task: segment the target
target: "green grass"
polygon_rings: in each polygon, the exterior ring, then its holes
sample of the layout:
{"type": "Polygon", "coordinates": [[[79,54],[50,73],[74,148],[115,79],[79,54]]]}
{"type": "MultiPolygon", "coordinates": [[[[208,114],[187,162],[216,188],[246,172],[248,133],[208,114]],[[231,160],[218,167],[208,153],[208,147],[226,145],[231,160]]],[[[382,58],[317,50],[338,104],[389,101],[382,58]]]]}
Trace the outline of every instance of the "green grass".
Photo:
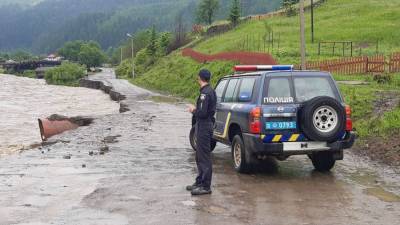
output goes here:
{"type": "MultiPolygon", "coordinates": [[[[306,12],[307,59],[312,61],[340,57],[327,54],[318,57],[318,41],[338,41],[375,42],[379,39],[379,51],[386,55],[400,50],[400,1],[396,0],[329,0],[315,10],[315,32],[316,42],[312,44],[310,38],[310,14],[306,12]]],[[[369,82],[369,85],[339,85],[347,104],[352,107],[354,124],[361,138],[366,138],[370,136],[387,136],[395,132],[400,132],[400,109],[396,109],[383,115],[378,118],[373,115],[374,105],[377,91],[400,90],[400,74],[394,74],[391,82],[387,84],[380,84],[375,81],[372,75],[348,75],[334,74],[336,81],[352,80],[369,82]]],[[[152,89],[173,94],[193,101],[198,93],[198,86],[196,80],[198,71],[202,68],[209,68],[214,73],[213,84],[222,76],[232,73],[231,67],[236,63],[226,61],[212,62],[205,64],[200,64],[189,58],[182,56],[180,50],[158,60],[148,71],[137,77],[133,83],[152,89]]],[[[233,30],[221,35],[192,43],[195,50],[209,54],[218,53],[224,51],[233,51],[242,50],[238,47],[249,34],[256,39],[260,39],[265,33],[265,23],[272,27],[275,35],[280,35],[280,50],[275,49],[272,54],[281,64],[299,64],[299,22],[298,17],[288,17],[282,16],[260,21],[249,21],[241,24],[233,30]]],[[[375,54],[375,46],[363,50],[363,53],[371,55],[375,54]]],[[[253,51],[258,48],[255,43],[252,47],[253,51]]]]}
{"type": "Polygon", "coordinates": [[[160,59],[149,71],[135,79],[134,83],[144,87],[170,93],[193,101],[198,94],[199,88],[197,81],[197,75],[200,69],[205,68],[209,69],[213,73],[212,83],[215,84],[221,77],[231,73],[231,69],[235,63],[226,61],[222,62],[212,62],[204,64],[200,64],[189,58],[181,56],[178,52],[160,59]]]}
{"type": "MultiPolygon", "coordinates": [[[[400,5],[400,1],[396,0],[330,0],[315,9],[315,40],[314,44],[311,43],[310,26],[310,13],[306,13],[306,21],[307,55],[309,60],[316,60],[330,58],[330,55],[318,56],[318,41],[344,41],[367,42],[375,42],[379,40],[379,52],[387,54],[400,50],[400,19],[399,15],[400,5]]],[[[265,33],[264,22],[273,28],[276,37],[280,33],[280,51],[276,51],[272,52],[273,56],[282,64],[290,63],[299,64],[299,20],[297,16],[291,17],[282,17],[284,16],[263,20],[265,21],[252,21],[239,25],[236,29],[214,38],[210,38],[196,46],[195,49],[204,53],[216,53],[224,51],[230,51],[239,50],[238,47],[248,34],[252,36],[258,41],[265,33]]],[[[375,45],[362,52],[369,54],[375,54],[375,45]]],[[[255,49],[259,48],[252,46],[255,49]]]]}
{"type": "MultiPolygon", "coordinates": [[[[391,111],[386,112],[381,116],[374,115],[374,105],[376,98],[376,93],[380,91],[387,91],[390,84],[386,85],[380,85],[372,82],[370,85],[340,85],[340,89],[346,103],[352,107],[352,118],[354,122],[354,126],[361,138],[367,138],[371,136],[375,136],[386,137],[393,133],[400,133],[400,106],[391,111]]],[[[398,94],[400,95],[400,89],[397,87],[398,94]]]]}

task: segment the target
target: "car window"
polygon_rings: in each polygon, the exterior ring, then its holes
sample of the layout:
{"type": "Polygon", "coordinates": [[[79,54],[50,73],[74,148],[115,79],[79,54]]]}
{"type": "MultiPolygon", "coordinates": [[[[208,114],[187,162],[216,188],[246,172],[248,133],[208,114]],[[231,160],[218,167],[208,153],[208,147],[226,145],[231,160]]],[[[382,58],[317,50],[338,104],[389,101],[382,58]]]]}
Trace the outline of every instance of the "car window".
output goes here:
{"type": "Polygon", "coordinates": [[[242,102],[247,102],[251,101],[253,93],[254,86],[256,78],[254,77],[251,77],[247,78],[243,78],[241,82],[239,93],[239,101],[242,102]]]}
{"type": "Polygon", "coordinates": [[[221,102],[222,100],[222,96],[225,89],[225,87],[227,83],[228,80],[224,79],[226,80],[222,80],[220,81],[215,89],[215,90],[217,97],[217,102],[221,102]]]}
{"type": "Polygon", "coordinates": [[[271,78],[266,80],[266,87],[264,90],[264,95],[263,102],[264,104],[275,103],[292,103],[294,102],[294,98],[292,96],[290,85],[290,80],[286,77],[278,77],[274,78],[271,78]]]}
{"type": "Polygon", "coordinates": [[[238,83],[239,79],[231,79],[228,84],[225,94],[224,98],[224,102],[232,102],[236,101],[234,93],[235,93],[235,90],[238,83]]]}
{"type": "Polygon", "coordinates": [[[336,98],[330,82],[327,78],[323,77],[297,77],[299,78],[294,78],[294,85],[296,96],[296,100],[299,102],[303,102],[319,96],[328,96],[334,98],[336,98]]]}
{"type": "Polygon", "coordinates": [[[289,97],[291,96],[289,79],[285,78],[271,78],[269,83],[267,91],[268,91],[267,97],[289,97]]]}

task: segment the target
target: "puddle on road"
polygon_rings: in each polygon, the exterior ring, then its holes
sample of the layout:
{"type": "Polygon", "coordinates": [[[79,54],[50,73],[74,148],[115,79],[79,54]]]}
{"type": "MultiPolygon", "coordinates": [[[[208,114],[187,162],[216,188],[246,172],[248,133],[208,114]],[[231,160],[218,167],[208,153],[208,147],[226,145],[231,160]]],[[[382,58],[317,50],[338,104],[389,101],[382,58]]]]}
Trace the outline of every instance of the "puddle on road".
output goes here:
{"type": "Polygon", "coordinates": [[[350,174],[349,178],[355,182],[363,186],[364,186],[363,193],[368,195],[373,196],[385,202],[400,202],[400,196],[385,189],[389,189],[387,184],[379,179],[378,175],[372,172],[358,170],[357,172],[350,174]]]}
{"type": "Polygon", "coordinates": [[[385,190],[381,187],[374,187],[372,188],[368,188],[363,191],[365,194],[370,195],[376,197],[382,201],[387,202],[400,202],[400,196],[394,194],[385,190]]]}

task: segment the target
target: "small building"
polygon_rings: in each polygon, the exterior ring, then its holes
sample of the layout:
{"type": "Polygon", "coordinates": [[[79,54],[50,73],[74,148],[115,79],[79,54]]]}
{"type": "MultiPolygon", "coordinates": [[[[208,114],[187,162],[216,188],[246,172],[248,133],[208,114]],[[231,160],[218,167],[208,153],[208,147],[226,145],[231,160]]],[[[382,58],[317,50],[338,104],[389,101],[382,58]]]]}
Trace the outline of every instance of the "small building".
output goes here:
{"type": "Polygon", "coordinates": [[[47,56],[48,57],[43,60],[47,61],[61,61],[62,59],[63,58],[54,54],[51,54],[47,56]]]}

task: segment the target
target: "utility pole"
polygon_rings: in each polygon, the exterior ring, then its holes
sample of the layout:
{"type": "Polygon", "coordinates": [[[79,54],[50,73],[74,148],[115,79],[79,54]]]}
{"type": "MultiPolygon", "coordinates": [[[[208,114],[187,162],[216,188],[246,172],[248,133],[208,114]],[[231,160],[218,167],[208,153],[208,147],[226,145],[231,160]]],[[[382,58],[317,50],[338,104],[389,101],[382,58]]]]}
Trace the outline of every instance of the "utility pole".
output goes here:
{"type": "Polygon", "coordinates": [[[123,48],[121,45],[120,54],[120,65],[122,63],[123,57],[123,48]]]}
{"type": "Polygon", "coordinates": [[[313,44],[314,42],[314,2],[315,1],[311,0],[311,38],[313,44]]]}
{"type": "Polygon", "coordinates": [[[304,0],[300,0],[300,38],[300,42],[301,60],[301,70],[305,70],[306,68],[306,55],[305,36],[305,27],[304,8],[304,0]]]}
{"type": "Polygon", "coordinates": [[[132,35],[128,33],[127,36],[131,38],[131,49],[132,65],[132,77],[134,80],[135,76],[135,71],[134,67],[135,69],[134,60],[134,42],[133,35],[132,35]]]}

